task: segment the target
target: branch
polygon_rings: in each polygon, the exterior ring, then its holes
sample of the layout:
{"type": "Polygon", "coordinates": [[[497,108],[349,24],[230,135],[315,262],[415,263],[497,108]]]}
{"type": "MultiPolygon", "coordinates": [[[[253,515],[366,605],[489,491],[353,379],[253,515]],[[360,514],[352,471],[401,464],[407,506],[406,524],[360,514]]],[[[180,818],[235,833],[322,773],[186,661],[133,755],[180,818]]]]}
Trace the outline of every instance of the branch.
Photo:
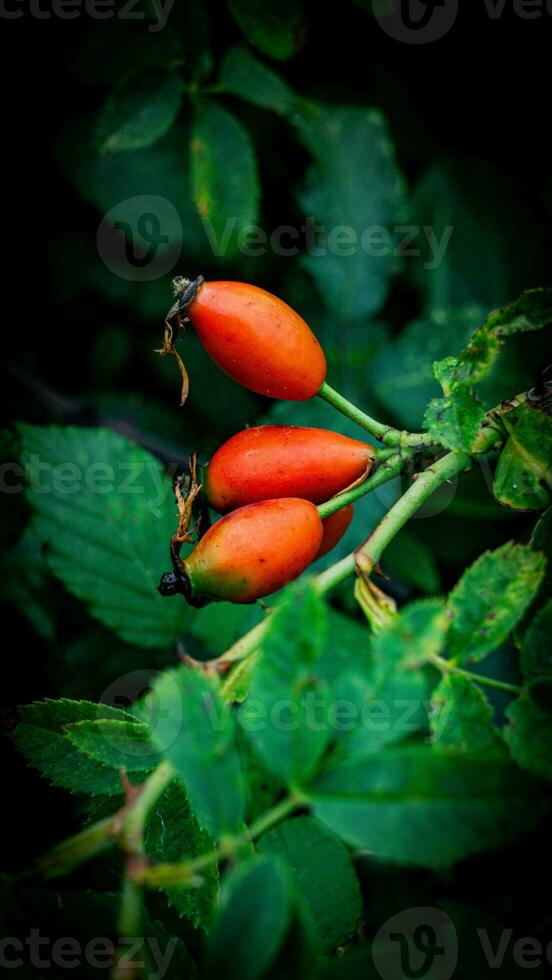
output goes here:
{"type": "Polygon", "coordinates": [[[404,454],[394,452],[391,457],[379,465],[373,475],[357,486],[341,493],[322,504],[318,506],[320,517],[324,518],[347,506],[366,494],[399,475],[406,462],[411,459],[411,451],[404,454]]]}
{"type": "Polygon", "coordinates": [[[514,684],[468,671],[447,660],[436,654],[426,657],[426,661],[431,663],[443,673],[454,674],[474,683],[494,689],[516,695],[522,694],[522,688],[514,684]]]}
{"type": "Polygon", "coordinates": [[[172,765],[168,762],[163,762],[158,766],[141,786],[137,794],[130,802],[126,804],[115,818],[115,833],[120,828],[119,835],[122,847],[128,854],[144,856],[144,831],[148,816],[161,794],[175,775],[172,765]]]}
{"type": "Polygon", "coordinates": [[[132,787],[133,794],[116,813],[58,844],[37,862],[36,871],[48,878],[61,876],[70,873],[75,866],[95,856],[114,843],[118,843],[122,850],[128,855],[142,858],[144,854],[143,836],[146,822],[153,806],[170,781],[174,778],[174,770],[167,761],[157,767],[141,786],[132,787]]]}
{"type": "Polygon", "coordinates": [[[363,545],[318,576],[316,582],[316,586],[320,594],[324,595],[354,572],[356,567],[361,567],[363,572],[369,572],[381,557],[383,550],[420,506],[439,486],[469,463],[470,457],[466,454],[449,453],[419,476],[406,492],[387,513],[363,545]]]}
{"type": "Polygon", "coordinates": [[[412,448],[421,448],[433,445],[434,441],[429,433],[414,433],[404,432],[388,425],[383,424],[365,413],[334,389],[324,382],[319,390],[318,395],[329,403],[337,410],[363,428],[385,445],[390,447],[403,446],[408,446],[412,448]]]}
{"type": "Polygon", "coordinates": [[[299,790],[293,790],[287,797],[263,814],[240,834],[222,839],[217,847],[187,861],[176,864],[160,864],[149,867],[138,867],[134,876],[135,884],[150,886],[180,885],[194,888],[198,883],[197,874],[205,868],[233,854],[243,846],[255,840],[271,827],[280,822],[297,809],[304,806],[307,801],[299,790]]]}

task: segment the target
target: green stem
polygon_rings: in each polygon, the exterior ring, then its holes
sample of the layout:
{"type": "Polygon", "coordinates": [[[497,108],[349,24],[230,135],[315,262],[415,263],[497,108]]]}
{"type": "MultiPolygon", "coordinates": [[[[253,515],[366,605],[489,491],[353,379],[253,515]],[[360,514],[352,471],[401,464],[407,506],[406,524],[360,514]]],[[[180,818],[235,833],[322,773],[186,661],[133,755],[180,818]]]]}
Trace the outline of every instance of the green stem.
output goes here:
{"type": "Polygon", "coordinates": [[[113,843],[113,817],[101,821],[60,843],[37,862],[37,871],[47,878],[57,877],[69,873],[76,865],[98,854],[113,843]]]}
{"type": "Polygon", "coordinates": [[[468,671],[461,668],[452,662],[434,654],[427,659],[442,672],[459,676],[474,683],[494,689],[516,695],[522,694],[522,688],[517,685],[468,671]]]}
{"type": "Polygon", "coordinates": [[[140,930],[142,915],[142,896],[140,890],[130,878],[124,878],[122,887],[118,920],[118,932],[119,936],[127,936],[131,937],[140,935],[140,930]]]}
{"type": "Polygon", "coordinates": [[[380,558],[385,548],[407,521],[431,495],[435,490],[470,462],[469,454],[452,452],[433,464],[419,476],[406,492],[387,513],[364,544],[355,552],[351,553],[317,577],[316,585],[320,594],[325,594],[354,572],[359,558],[365,557],[367,563],[375,565],[380,558]]]}
{"type": "Polygon", "coordinates": [[[384,462],[393,457],[397,452],[397,447],[387,447],[385,448],[373,447],[373,451],[374,459],[375,463],[379,464],[384,462]]]}
{"type": "Polygon", "coordinates": [[[269,625],[271,612],[266,617],[227,649],[219,658],[209,662],[211,666],[224,670],[226,666],[242,660],[257,649],[269,625]]]}
{"type": "MultiPolygon", "coordinates": [[[[141,890],[129,874],[129,870],[123,880],[121,894],[117,930],[120,939],[134,940],[141,936],[143,931],[143,896],[141,890]]],[[[119,948],[115,964],[111,973],[111,980],[131,980],[143,977],[143,964],[137,950],[132,959],[128,959],[127,950],[119,948]]],[[[136,948],[134,943],[130,949],[136,948]]]]}
{"type": "Polygon", "coordinates": [[[451,452],[444,456],[419,475],[406,492],[387,513],[363,545],[355,553],[357,562],[359,557],[366,556],[374,565],[379,560],[385,548],[407,521],[432,494],[444,483],[470,464],[470,457],[469,453],[451,452]]]}
{"type": "Polygon", "coordinates": [[[322,519],[334,513],[397,476],[401,471],[407,459],[394,451],[392,457],[379,465],[375,473],[361,484],[336,496],[318,507],[318,511],[322,519]]]}
{"type": "Polygon", "coordinates": [[[174,770],[169,763],[165,762],[158,766],[142,785],[134,799],[124,804],[118,812],[60,843],[37,862],[36,870],[45,877],[56,877],[70,873],[75,866],[93,857],[118,840],[128,854],[143,855],[143,833],[148,816],[157,799],[174,776],[174,770]]]}
{"type": "Polygon", "coordinates": [[[193,886],[197,880],[196,875],[206,868],[233,854],[242,846],[255,840],[271,827],[280,822],[297,809],[305,805],[307,799],[298,791],[292,791],[290,795],[263,814],[243,833],[222,839],[219,846],[188,861],[177,864],[159,864],[155,866],[138,869],[136,876],[137,884],[149,886],[181,885],[193,886]]]}
{"type": "Polygon", "coordinates": [[[400,445],[420,448],[432,445],[433,440],[429,433],[411,433],[403,432],[391,426],[386,425],[373,418],[361,410],[324,381],[317,394],[338,410],[387,446],[396,446],[400,445]]]}
{"type": "Polygon", "coordinates": [[[169,762],[162,762],[153,772],[143,784],[138,795],[132,803],[123,819],[121,835],[126,850],[135,854],[143,854],[144,848],[143,838],[145,825],[150,812],[159,797],[168,784],[174,777],[174,770],[169,762]]]}
{"type": "Polygon", "coordinates": [[[274,825],[280,822],[288,816],[295,810],[305,805],[306,799],[299,790],[293,790],[289,795],[280,802],[260,816],[251,824],[246,839],[254,841],[274,825]]]}

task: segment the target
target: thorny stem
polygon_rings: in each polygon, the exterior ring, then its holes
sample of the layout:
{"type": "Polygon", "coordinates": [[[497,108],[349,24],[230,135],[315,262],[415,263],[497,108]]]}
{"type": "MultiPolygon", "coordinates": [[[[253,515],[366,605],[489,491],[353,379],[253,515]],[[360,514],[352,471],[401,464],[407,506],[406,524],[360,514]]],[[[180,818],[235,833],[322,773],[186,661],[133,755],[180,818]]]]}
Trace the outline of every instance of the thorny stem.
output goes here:
{"type": "MultiPolygon", "coordinates": [[[[131,940],[141,936],[143,928],[143,894],[131,876],[131,865],[127,862],[121,890],[119,913],[117,923],[118,938],[131,940]]],[[[110,975],[112,980],[130,980],[144,976],[143,969],[143,963],[134,944],[131,944],[131,948],[128,952],[125,947],[121,950],[119,945],[116,961],[110,975]]]]}
{"type": "Polygon", "coordinates": [[[403,432],[391,426],[386,425],[373,418],[361,410],[324,381],[317,394],[340,412],[352,420],[388,447],[401,446],[407,446],[415,448],[420,448],[433,445],[434,441],[429,433],[413,433],[403,432]]]}
{"type": "Polygon", "coordinates": [[[271,827],[280,822],[297,809],[305,805],[307,800],[299,790],[293,790],[289,795],[254,821],[243,833],[223,838],[218,847],[179,864],[160,864],[149,867],[141,867],[137,869],[135,877],[137,884],[150,886],[177,885],[194,886],[197,882],[196,874],[204,869],[233,854],[242,846],[255,840],[271,827]]]}
{"type": "Polygon", "coordinates": [[[38,861],[36,870],[45,877],[56,877],[70,873],[76,865],[93,857],[117,841],[128,855],[142,857],[144,852],[143,837],[147,819],[155,803],[174,775],[174,770],[167,761],[157,767],[137,791],[135,796],[121,808],[118,812],[60,843],[38,861]]]}
{"type": "Polygon", "coordinates": [[[477,684],[516,695],[522,694],[522,688],[516,685],[469,671],[462,669],[452,662],[447,660],[436,654],[426,658],[443,673],[447,673],[462,677],[477,684]]]}
{"type": "Polygon", "coordinates": [[[97,823],[77,834],[68,838],[57,845],[37,862],[36,870],[46,878],[52,878],[68,873],[75,866],[81,862],[98,854],[113,843],[113,818],[111,817],[97,823]]]}
{"type": "Polygon", "coordinates": [[[316,586],[320,594],[325,594],[354,572],[360,559],[361,568],[366,572],[378,562],[385,548],[407,521],[439,486],[469,463],[470,458],[468,454],[458,454],[453,452],[448,454],[419,475],[406,492],[390,509],[363,545],[356,551],[351,553],[321,574],[316,578],[316,586]]]}
{"type": "Polygon", "coordinates": [[[138,794],[122,818],[121,831],[121,839],[126,850],[131,854],[144,855],[144,831],[147,819],[158,798],[175,775],[172,765],[168,762],[163,762],[153,772],[143,784],[138,794]]]}
{"type": "Polygon", "coordinates": [[[432,494],[444,483],[470,464],[470,454],[453,452],[444,456],[419,475],[406,492],[393,506],[384,517],[366,541],[354,554],[356,564],[361,564],[365,572],[368,559],[372,567],[378,562],[385,548],[407,521],[432,494]]]}

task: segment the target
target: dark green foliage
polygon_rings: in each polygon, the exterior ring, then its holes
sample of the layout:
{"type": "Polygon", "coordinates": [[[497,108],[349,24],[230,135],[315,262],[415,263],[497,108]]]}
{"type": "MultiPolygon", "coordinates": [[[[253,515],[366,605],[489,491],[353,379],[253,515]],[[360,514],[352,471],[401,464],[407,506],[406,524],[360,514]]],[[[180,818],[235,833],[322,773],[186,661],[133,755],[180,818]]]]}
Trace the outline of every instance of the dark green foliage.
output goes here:
{"type": "MultiPolygon", "coordinates": [[[[552,774],[552,523],[551,494],[550,335],[552,291],[548,289],[550,196],[543,118],[518,112],[521,28],[503,64],[493,64],[501,42],[475,27],[458,52],[439,44],[410,48],[382,35],[375,3],[362,0],[331,10],[296,0],[175,3],[161,28],[162,3],[145,0],[146,17],[67,25],[67,53],[57,62],[39,23],[43,67],[25,48],[16,73],[37,68],[31,113],[21,112],[31,143],[34,180],[12,199],[27,212],[6,228],[23,227],[24,248],[13,250],[26,278],[16,302],[26,313],[5,328],[13,425],[2,441],[3,500],[10,508],[2,528],[7,750],[3,868],[32,874],[12,882],[0,876],[3,936],[26,936],[37,927],[53,939],[106,937],[115,949],[119,934],[146,936],[145,977],[161,976],[154,949],[170,949],[166,980],[363,978],[398,977],[397,943],[385,929],[408,909],[445,912],[459,936],[457,977],[486,977],[481,930],[496,950],[506,929],[515,928],[497,975],[518,977],[513,945],[550,915],[533,875],[552,857],[546,823],[552,774]],[[322,425],[361,439],[367,435],[321,400],[270,403],[224,377],[189,328],[177,345],[190,372],[190,397],[180,410],[175,365],[158,356],[173,274],[204,277],[255,282],[290,302],[314,329],[327,354],[329,382],[383,423],[429,432],[440,444],[433,454],[416,453],[411,471],[360,500],[346,538],[299,582],[261,604],[188,607],[181,596],[163,600],[155,586],[170,566],[169,542],[177,523],[171,484],[197,449],[202,466],[224,439],[248,424],[322,425]],[[448,449],[472,455],[453,483],[441,487],[387,545],[372,580],[396,601],[399,612],[374,633],[359,613],[350,578],[322,597],[315,577],[364,541],[427,465],[448,449]],[[259,647],[234,670],[218,672],[211,662],[269,617],[259,647]],[[123,833],[158,772],[169,773],[135,837],[123,833]],[[496,448],[482,453],[481,423],[492,408],[496,448]],[[172,865],[172,875],[142,890],[139,875],[172,865]],[[109,835],[87,852],[87,835],[110,820],[109,835]],[[436,87],[449,95],[445,115],[434,96],[436,87]],[[39,855],[68,837],[41,865],[39,855]],[[44,216],[31,197],[37,187],[44,216]]],[[[97,972],[86,962],[73,972],[89,980],[97,972]]],[[[37,976],[28,960],[15,976],[37,976]]],[[[67,976],[55,962],[43,975],[67,976]]],[[[534,54],[533,71],[548,62],[534,54]]]]}

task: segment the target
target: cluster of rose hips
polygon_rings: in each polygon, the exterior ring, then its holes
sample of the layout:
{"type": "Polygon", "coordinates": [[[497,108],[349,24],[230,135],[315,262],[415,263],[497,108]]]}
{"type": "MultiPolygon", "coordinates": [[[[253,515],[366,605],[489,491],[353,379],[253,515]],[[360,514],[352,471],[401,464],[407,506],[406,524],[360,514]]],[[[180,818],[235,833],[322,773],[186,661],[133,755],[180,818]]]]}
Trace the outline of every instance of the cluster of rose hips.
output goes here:
{"type": "MultiPolygon", "coordinates": [[[[322,519],[316,507],[367,476],[374,459],[372,446],[324,429],[269,425],[244,430],[231,438],[213,455],[202,487],[208,506],[223,516],[209,528],[184,560],[173,551],[174,571],[163,576],[159,589],[165,596],[180,592],[195,606],[213,599],[244,603],[268,595],[295,579],[314,561],[336,545],[353,519],[352,503],[322,519]]],[[[274,398],[300,401],[316,396],[325,380],[326,364],[322,349],[306,322],[286,303],[259,287],[239,282],[204,282],[201,278],[192,283],[177,280],[178,297],[166,320],[165,354],[174,354],[174,322],[179,330],[184,319],[189,320],[207,352],[226,374],[252,391],[274,398]]],[[[182,362],[178,358],[185,381],[184,398],[188,382],[182,362]]]]}

